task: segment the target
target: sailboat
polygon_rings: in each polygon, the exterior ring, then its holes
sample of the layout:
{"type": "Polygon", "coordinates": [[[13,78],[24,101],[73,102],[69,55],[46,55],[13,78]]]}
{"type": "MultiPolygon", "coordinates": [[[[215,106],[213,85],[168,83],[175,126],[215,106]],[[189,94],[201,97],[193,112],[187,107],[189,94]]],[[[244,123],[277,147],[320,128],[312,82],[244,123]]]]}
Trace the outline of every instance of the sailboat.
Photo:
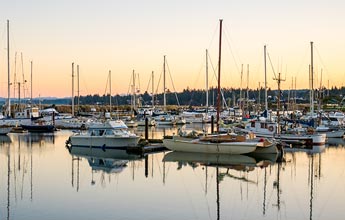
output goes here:
{"type": "MultiPolygon", "coordinates": [[[[246,140],[245,136],[235,135],[232,137],[217,134],[213,135],[204,137],[199,137],[194,139],[190,139],[182,138],[178,136],[174,136],[170,139],[164,139],[163,142],[164,146],[171,150],[175,151],[190,152],[209,153],[232,154],[244,154],[254,152],[257,148],[259,146],[263,145],[263,143],[256,140],[246,140]]],[[[218,84],[217,107],[217,130],[219,133],[220,100],[220,87],[221,53],[222,25],[222,18],[220,21],[219,50],[218,71],[218,84]]]]}
{"type": "Polygon", "coordinates": [[[31,120],[39,118],[39,109],[36,107],[29,106],[26,108],[21,112],[16,112],[12,114],[11,111],[10,87],[10,53],[9,32],[9,20],[7,20],[7,60],[8,68],[7,66],[8,72],[8,84],[7,82],[8,90],[8,94],[6,108],[7,106],[6,112],[6,116],[1,115],[0,122],[0,132],[1,134],[5,134],[9,133],[12,129],[9,127],[15,127],[19,126],[23,124],[27,125],[31,123],[31,120]],[[13,115],[14,117],[11,116],[13,115]]]}

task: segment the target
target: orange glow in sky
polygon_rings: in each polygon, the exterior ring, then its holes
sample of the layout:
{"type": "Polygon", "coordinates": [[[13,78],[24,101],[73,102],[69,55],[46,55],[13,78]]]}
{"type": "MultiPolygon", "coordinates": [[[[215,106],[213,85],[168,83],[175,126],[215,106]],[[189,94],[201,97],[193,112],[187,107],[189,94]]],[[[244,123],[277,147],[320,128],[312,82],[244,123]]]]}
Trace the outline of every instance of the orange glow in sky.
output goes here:
{"type": "Polygon", "coordinates": [[[314,42],[314,53],[315,87],[323,86],[343,86],[345,71],[343,65],[345,61],[345,15],[343,11],[345,3],[339,0],[319,1],[306,0],[302,2],[295,0],[283,2],[270,0],[258,1],[252,0],[238,1],[218,0],[212,1],[196,0],[184,1],[180,0],[172,1],[157,0],[141,1],[116,1],[67,0],[53,1],[30,0],[24,2],[8,1],[0,7],[0,97],[7,97],[7,56],[6,21],[10,20],[10,46],[11,80],[12,84],[16,73],[16,82],[28,81],[26,87],[26,97],[30,88],[30,61],[33,61],[33,97],[48,96],[64,97],[71,96],[72,84],[72,61],[80,67],[80,95],[97,94],[103,95],[106,91],[108,72],[112,71],[112,94],[126,94],[130,89],[129,85],[133,70],[139,74],[141,92],[152,89],[149,80],[153,70],[155,74],[155,91],[162,92],[162,81],[157,85],[163,70],[163,56],[166,55],[168,66],[166,76],[168,89],[172,91],[181,91],[186,88],[205,88],[205,50],[209,49],[209,78],[210,86],[217,86],[215,78],[218,52],[218,20],[223,19],[222,73],[221,80],[222,86],[239,88],[241,84],[241,64],[245,64],[241,87],[247,88],[247,64],[249,64],[249,88],[256,88],[264,82],[263,48],[266,44],[271,61],[267,60],[267,71],[268,86],[275,90],[277,86],[273,79],[275,73],[281,72],[286,81],[281,84],[283,89],[291,88],[293,79],[297,79],[297,89],[309,87],[308,72],[310,61],[310,41],[314,42]]]}

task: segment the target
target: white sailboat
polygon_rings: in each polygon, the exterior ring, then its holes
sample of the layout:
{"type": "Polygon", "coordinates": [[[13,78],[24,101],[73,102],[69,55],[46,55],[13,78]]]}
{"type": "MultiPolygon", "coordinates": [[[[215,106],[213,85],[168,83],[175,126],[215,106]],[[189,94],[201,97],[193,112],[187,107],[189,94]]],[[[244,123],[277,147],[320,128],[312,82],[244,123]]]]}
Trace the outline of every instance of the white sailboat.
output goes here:
{"type": "MultiPolygon", "coordinates": [[[[193,139],[189,139],[181,138],[177,136],[173,136],[172,139],[164,139],[163,144],[169,149],[174,151],[202,153],[209,153],[232,154],[244,154],[254,152],[260,144],[256,141],[249,140],[237,138],[233,139],[224,139],[224,136],[220,135],[210,135],[212,136],[201,137],[193,139]]],[[[220,20],[219,50],[218,71],[218,85],[217,108],[217,132],[219,132],[219,124],[220,102],[220,84],[221,62],[221,50],[222,28],[222,20],[220,20]]]]}

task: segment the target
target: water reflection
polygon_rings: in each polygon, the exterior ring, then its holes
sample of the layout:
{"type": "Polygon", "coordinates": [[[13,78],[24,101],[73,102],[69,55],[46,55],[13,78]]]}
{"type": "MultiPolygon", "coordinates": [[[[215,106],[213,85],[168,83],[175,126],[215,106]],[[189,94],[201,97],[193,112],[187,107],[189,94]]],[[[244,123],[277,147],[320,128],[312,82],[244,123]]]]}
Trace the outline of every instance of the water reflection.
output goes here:
{"type": "Polygon", "coordinates": [[[79,190],[79,186],[80,162],[83,159],[87,160],[88,164],[91,168],[92,179],[91,180],[91,185],[95,185],[94,174],[99,172],[104,177],[105,174],[118,174],[122,172],[126,168],[128,163],[131,161],[141,160],[143,158],[141,155],[129,154],[125,150],[113,149],[108,149],[104,150],[100,148],[88,147],[72,146],[68,149],[72,157],[72,185],[74,188],[75,177],[77,184],[77,191],[79,190]]]}
{"type": "Polygon", "coordinates": [[[34,144],[39,146],[43,146],[48,143],[51,144],[55,144],[55,133],[32,133],[26,132],[28,133],[21,133],[14,135],[12,135],[12,138],[17,142],[23,142],[27,144],[34,144]]]}
{"type": "MultiPolygon", "coordinates": [[[[178,162],[177,170],[181,170],[188,165],[194,169],[202,165],[205,172],[205,193],[207,193],[208,185],[207,187],[208,179],[208,168],[216,169],[216,205],[217,209],[216,213],[217,217],[217,220],[219,220],[221,216],[220,203],[220,184],[225,178],[229,178],[236,181],[240,181],[248,184],[252,184],[256,185],[257,181],[249,179],[244,173],[252,172],[256,168],[260,167],[265,169],[265,189],[267,184],[266,177],[266,168],[276,162],[276,155],[268,156],[266,159],[256,158],[255,155],[237,155],[215,154],[200,153],[178,152],[170,152],[164,156],[163,161],[166,162],[178,162]],[[239,171],[241,175],[232,174],[230,170],[239,171]]],[[[264,189],[263,214],[265,214],[266,198],[266,191],[264,189]]],[[[279,184],[278,186],[278,192],[279,190],[279,184]]],[[[279,182],[279,176],[278,179],[279,182]]],[[[279,196],[278,199],[279,202],[279,196]]]]}
{"type": "MultiPolygon", "coordinates": [[[[330,140],[326,146],[315,146],[308,148],[296,148],[286,149],[284,162],[278,163],[274,156],[261,155],[241,155],[237,156],[170,152],[166,152],[146,155],[131,155],[123,151],[86,148],[71,148],[69,152],[65,147],[65,142],[72,133],[71,131],[58,131],[54,135],[36,134],[10,134],[0,138],[0,212],[0,219],[14,220],[61,219],[136,219],[140,218],[151,219],[258,219],[342,219],[344,195],[345,173],[342,169],[345,165],[345,150],[342,139],[330,140]]],[[[164,132],[168,135],[176,131],[176,128],[160,128],[150,131],[159,139],[164,132]]]]}
{"type": "Polygon", "coordinates": [[[13,142],[12,141],[11,138],[7,135],[0,135],[0,144],[9,143],[13,142]]]}

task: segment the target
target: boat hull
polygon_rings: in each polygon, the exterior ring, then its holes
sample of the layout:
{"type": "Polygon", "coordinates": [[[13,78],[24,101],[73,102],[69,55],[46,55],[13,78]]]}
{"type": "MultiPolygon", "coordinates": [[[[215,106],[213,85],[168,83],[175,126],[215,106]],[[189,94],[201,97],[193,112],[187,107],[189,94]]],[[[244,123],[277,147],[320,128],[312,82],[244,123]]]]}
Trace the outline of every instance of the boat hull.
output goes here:
{"type": "Polygon", "coordinates": [[[215,143],[199,141],[198,139],[190,140],[191,141],[185,140],[176,139],[164,139],[163,142],[164,146],[173,151],[187,152],[210,153],[233,154],[244,154],[256,151],[257,143],[253,142],[231,142],[215,143]]]}
{"type": "Polygon", "coordinates": [[[105,149],[106,148],[114,148],[125,149],[129,147],[137,147],[140,137],[136,136],[122,137],[116,137],[96,136],[91,136],[87,137],[80,135],[70,136],[70,143],[72,146],[87,147],[92,147],[105,149]]]}
{"type": "Polygon", "coordinates": [[[0,127],[0,135],[6,135],[11,132],[12,128],[13,127],[0,127]]]}
{"type": "Polygon", "coordinates": [[[47,132],[54,132],[55,130],[55,126],[53,125],[21,125],[21,127],[25,130],[29,131],[30,132],[42,133],[47,132]]]}

